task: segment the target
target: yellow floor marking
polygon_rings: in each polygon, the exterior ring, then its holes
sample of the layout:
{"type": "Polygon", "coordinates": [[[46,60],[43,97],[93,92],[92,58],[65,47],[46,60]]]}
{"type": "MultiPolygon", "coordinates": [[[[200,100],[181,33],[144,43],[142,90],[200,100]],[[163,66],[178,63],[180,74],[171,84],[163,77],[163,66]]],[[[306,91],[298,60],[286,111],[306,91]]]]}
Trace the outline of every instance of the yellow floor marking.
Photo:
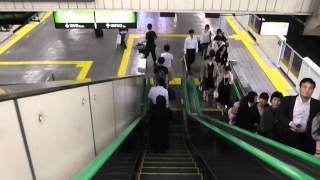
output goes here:
{"type": "Polygon", "coordinates": [[[136,38],[142,37],[142,35],[133,34],[129,34],[128,36],[127,45],[127,49],[125,49],[122,57],[120,65],[118,71],[117,75],[118,77],[125,76],[126,74],[127,68],[129,63],[129,59],[132,51],[134,40],[136,38]]]}
{"type": "Polygon", "coordinates": [[[29,24],[25,25],[15,33],[14,38],[7,43],[3,46],[0,49],[0,55],[2,54],[15,44],[30,32],[41,23],[43,22],[52,15],[52,12],[48,12],[40,21],[40,23],[38,22],[32,22],[29,24]]]}
{"type": "Polygon", "coordinates": [[[1,88],[0,89],[0,95],[6,94],[6,93],[5,89],[1,88]]]}
{"type": "Polygon", "coordinates": [[[232,17],[228,16],[227,15],[226,19],[228,23],[235,32],[237,34],[233,35],[234,39],[240,40],[248,50],[251,55],[252,55],[254,59],[272,83],[277,91],[280,91],[284,96],[288,96],[288,91],[292,90],[292,88],[285,78],[282,75],[277,68],[271,68],[267,66],[267,65],[258,53],[253,46],[253,41],[246,31],[240,31],[239,29],[233,21],[232,17]]]}
{"type": "Polygon", "coordinates": [[[215,108],[202,108],[202,111],[207,112],[219,112],[223,111],[223,109],[215,108]]]}
{"type": "MultiPolygon", "coordinates": [[[[145,35],[143,34],[128,34],[127,44],[127,48],[124,52],[122,56],[121,62],[118,70],[117,75],[119,77],[125,76],[126,74],[129,63],[130,58],[134,44],[134,41],[139,38],[144,38],[145,35]]],[[[184,38],[188,36],[190,34],[171,34],[161,33],[156,35],[158,35],[158,37],[165,38],[184,38]]],[[[171,82],[173,86],[174,85],[179,85],[181,84],[181,80],[175,80],[171,82]]],[[[231,38],[235,38],[232,35],[228,37],[231,38]]],[[[195,35],[197,37],[201,35],[195,35]]]]}
{"type": "Polygon", "coordinates": [[[76,79],[77,80],[84,80],[88,78],[86,78],[89,71],[90,70],[93,63],[92,61],[0,61],[0,66],[3,65],[77,65],[75,66],[81,69],[76,79]]]}

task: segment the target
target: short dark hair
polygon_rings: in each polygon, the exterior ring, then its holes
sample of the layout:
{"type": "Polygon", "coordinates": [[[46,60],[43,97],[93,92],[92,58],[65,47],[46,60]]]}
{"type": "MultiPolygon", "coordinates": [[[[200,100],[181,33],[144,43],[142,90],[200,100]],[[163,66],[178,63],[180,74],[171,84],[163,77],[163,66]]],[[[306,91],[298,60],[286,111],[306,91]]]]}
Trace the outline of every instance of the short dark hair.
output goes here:
{"type": "Polygon", "coordinates": [[[189,34],[193,34],[194,32],[193,28],[192,30],[191,28],[189,31],[189,34]]]}
{"type": "Polygon", "coordinates": [[[269,97],[268,93],[264,92],[262,92],[259,96],[259,98],[263,99],[268,102],[269,98],[269,97]]]}
{"type": "Polygon", "coordinates": [[[165,45],[164,46],[164,51],[168,52],[170,50],[170,46],[167,44],[165,45]]]}
{"type": "Polygon", "coordinates": [[[216,53],[215,52],[212,48],[209,52],[209,55],[212,59],[214,57],[216,53]]]}
{"type": "Polygon", "coordinates": [[[229,66],[225,66],[224,70],[225,68],[225,71],[231,71],[231,67],[229,66]]]}
{"type": "Polygon", "coordinates": [[[152,24],[149,23],[147,26],[147,27],[150,31],[152,28],[152,24]]]}
{"type": "Polygon", "coordinates": [[[222,33],[222,30],[221,29],[217,29],[217,33],[216,31],[217,35],[218,33],[222,33]]]}
{"type": "Polygon", "coordinates": [[[206,23],[205,28],[209,28],[208,29],[211,27],[209,26],[211,25],[207,24],[206,23]]]}
{"type": "Polygon", "coordinates": [[[156,106],[159,108],[165,108],[166,106],[166,98],[164,96],[160,95],[159,94],[156,98],[156,106]]]}
{"type": "Polygon", "coordinates": [[[258,96],[256,92],[252,91],[250,91],[249,93],[248,91],[247,98],[248,102],[253,103],[254,103],[255,97],[257,97],[258,96]]]}
{"type": "Polygon", "coordinates": [[[273,98],[277,98],[282,99],[283,98],[283,94],[280,92],[276,91],[272,93],[271,98],[271,102],[273,98]]]}
{"type": "Polygon", "coordinates": [[[161,57],[158,58],[158,63],[161,64],[163,64],[165,62],[165,58],[161,57]]]}
{"type": "Polygon", "coordinates": [[[157,85],[160,86],[165,87],[166,85],[165,79],[161,78],[158,78],[157,81],[157,85]]]}
{"type": "Polygon", "coordinates": [[[317,87],[316,86],[316,84],[314,80],[310,78],[305,78],[301,80],[299,84],[300,88],[301,87],[303,83],[309,83],[313,85],[313,88],[317,87]]]}

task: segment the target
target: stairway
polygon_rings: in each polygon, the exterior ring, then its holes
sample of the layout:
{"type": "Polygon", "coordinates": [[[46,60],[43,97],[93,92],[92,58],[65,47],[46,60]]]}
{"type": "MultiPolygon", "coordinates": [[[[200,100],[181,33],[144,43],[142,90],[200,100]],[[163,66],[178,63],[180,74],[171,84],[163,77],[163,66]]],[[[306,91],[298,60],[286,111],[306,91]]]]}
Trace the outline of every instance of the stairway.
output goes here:
{"type": "Polygon", "coordinates": [[[103,180],[107,179],[112,180],[127,180],[130,176],[130,172],[131,172],[134,165],[135,159],[137,158],[137,154],[129,153],[120,153],[115,156],[114,156],[108,161],[108,165],[107,166],[103,166],[93,178],[95,180],[103,180]]]}
{"type": "Polygon", "coordinates": [[[185,143],[184,135],[184,131],[181,118],[181,112],[174,112],[175,120],[171,125],[169,129],[169,150],[165,153],[154,153],[152,149],[148,148],[146,149],[142,158],[140,164],[137,175],[136,180],[183,180],[201,180],[203,179],[201,171],[194,160],[192,155],[189,151],[185,143]]]}

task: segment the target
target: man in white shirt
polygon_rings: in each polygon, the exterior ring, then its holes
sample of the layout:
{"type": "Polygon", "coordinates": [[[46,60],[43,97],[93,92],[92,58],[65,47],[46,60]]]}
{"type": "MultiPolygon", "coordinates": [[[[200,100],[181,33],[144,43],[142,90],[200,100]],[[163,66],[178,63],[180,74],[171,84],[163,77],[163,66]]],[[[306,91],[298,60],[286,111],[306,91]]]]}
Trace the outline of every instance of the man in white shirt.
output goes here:
{"type": "Polygon", "coordinates": [[[164,80],[163,79],[159,79],[157,82],[157,85],[153,87],[149,90],[148,97],[151,100],[153,107],[156,103],[156,98],[160,95],[165,97],[166,101],[166,107],[169,108],[169,98],[168,91],[165,87],[165,85],[166,85],[164,80]]]}
{"type": "Polygon", "coordinates": [[[287,127],[287,134],[284,138],[284,142],[288,145],[308,153],[313,154],[315,150],[315,142],[311,136],[311,127],[313,119],[320,110],[320,101],[316,100],[311,97],[316,86],[315,82],[310,78],[305,78],[300,81],[300,87],[298,96],[290,96],[284,97],[281,103],[281,111],[286,118],[287,118],[288,122],[283,122],[287,127]]]}
{"type": "Polygon", "coordinates": [[[189,74],[190,74],[191,65],[195,60],[195,55],[198,51],[198,42],[196,37],[194,37],[194,30],[192,29],[188,31],[190,36],[185,39],[184,48],[184,53],[186,56],[186,61],[189,74]]]}
{"type": "Polygon", "coordinates": [[[164,44],[164,51],[166,52],[161,53],[161,58],[162,56],[165,60],[164,64],[163,65],[168,68],[168,69],[171,74],[172,68],[173,55],[168,51],[170,51],[170,47],[167,43],[165,46],[164,44]]]}

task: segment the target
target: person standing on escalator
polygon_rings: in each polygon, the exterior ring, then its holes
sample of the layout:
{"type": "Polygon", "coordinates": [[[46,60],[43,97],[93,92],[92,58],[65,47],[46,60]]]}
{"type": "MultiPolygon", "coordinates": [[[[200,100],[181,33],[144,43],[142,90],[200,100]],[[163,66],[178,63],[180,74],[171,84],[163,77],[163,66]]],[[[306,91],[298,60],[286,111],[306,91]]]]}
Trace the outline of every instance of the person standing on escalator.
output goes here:
{"type": "Polygon", "coordinates": [[[166,107],[166,98],[163,96],[159,95],[156,99],[156,104],[154,108],[150,109],[149,115],[150,129],[150,144],[153,149],[155,153],[165,153],[167,150],[169,145],[169,141],[168,132],[169,124],[172,120],[172,113],[170,109],[166,107]]]}

